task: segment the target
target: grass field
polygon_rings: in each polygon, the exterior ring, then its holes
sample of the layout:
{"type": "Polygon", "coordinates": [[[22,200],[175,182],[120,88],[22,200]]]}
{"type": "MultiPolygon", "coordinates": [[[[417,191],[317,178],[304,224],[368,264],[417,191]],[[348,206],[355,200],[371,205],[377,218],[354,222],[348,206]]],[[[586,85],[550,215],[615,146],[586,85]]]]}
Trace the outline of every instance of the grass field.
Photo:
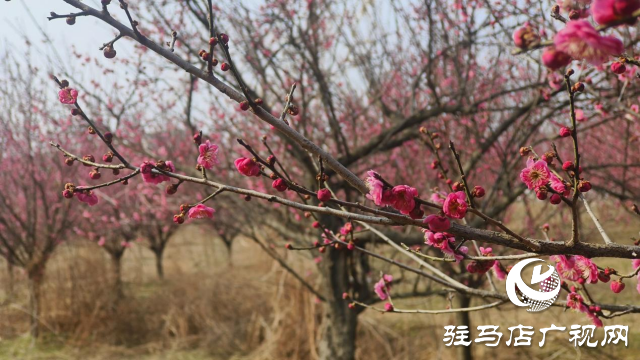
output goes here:
{"type": "MultiPolygon", "coordinates": [[[[28,335],[27,289],[24,275],[16,270],[16,293],[12,302],[7,299],[7,271],[2,271],[0,277],[4,292],[0,294],[0,359],[315,359],[316,329],[320,307],[312,296],[251,241],[240,238],[235,242],[230,260],[222,242],[207,236],[201,228],[186,226],[171,242],[166,252],[164,282],[157,279],[153,254],[139,243],[127,252],[123,261],[123,276],[125,284],[125,299],[116,302],[110,294],[112,279],[107,253],[92,244],[69,243],[60,247],[48,266],[43,291],[42,321],[45,333],[35,346],[28,335]]],[[[553,325],[569,327],[573,324],[589,324],[585,316],[558,308],[552,308],[536,315],[508,305],[499,308],[471,314],[472,332],[477,325],[499,325],[503,336],[499,348],[472,345],[474,356],[498,359],[637,359],[640,348],[640,329],[635,325],[640,315],[631,315],[605,321],[605,325],[629,325],[629,347],[621,345],[593,348],[573,348],[567,332],[550,332],[543,348],[538,347],[539,329],[553,325]],[[509,336],[507,326],[528,325],[536,328],[531,347],[508,347],[504,344],[509,336]]],[[[455,315],[418,315],[384,314],[366,310],[360,318],[357,355],[359,359],[449,359],[455,356],[454,349],[446,347],[443,342],[444,326],[456,323],[455,315]]],[[[639,303],[634,278],[623,293],[614,296],[605,284],[598,284],[591,292],[594,297],[618,304],[639,303]]],[[[443,309],[448,303],[441,296],[396,300],[397,305],[406,308],[443,309]]],[[[312,261],[301,261],[300,255],[282,252],[312,284],[317,285],[317,275],[312,261]]],[[[630,261],[598,260],[600,266],[612,266],[624,272],[632,271],[630,261]]],[[[602,339],[602,329],[597,329],[596,339],[602,339]]],[[[474,300],[473,305],[482,304],[481,300],[474,300]]]]}

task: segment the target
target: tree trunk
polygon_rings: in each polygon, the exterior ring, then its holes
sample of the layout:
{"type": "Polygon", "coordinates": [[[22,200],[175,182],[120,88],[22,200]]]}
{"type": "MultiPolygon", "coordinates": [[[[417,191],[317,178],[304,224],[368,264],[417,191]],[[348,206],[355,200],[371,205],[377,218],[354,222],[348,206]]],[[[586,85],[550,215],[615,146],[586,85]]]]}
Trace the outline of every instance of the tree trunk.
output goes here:
{"type": "Polygon", "coordinates": [[[163,256],[164,248],[158,248],[160,249],[155,249],[153,250],[155,255],[156,261],[156,267],[157,275],[160,280],[163,280],[164,278],[163,260],[163,256]]]}
{"type": "Polygon", "coordinates": [[[41,305],[41,288],[42,276],[36,271],[30,271],[29,274],[29,309],[31,318],[30,321],[30,333],[33,339],[37,339],[39,335],[39,322],[41,310],[40,303],[41,305]]]}
{"type": "MultiPolygon", "coordinates": [[[[7,291],[7,297],[8,301],[12,301],[14,297],[14,280],[15,282],[14,274],[14,267],[11,261],[10,260],[6,263],[8,264],[7,268],[8,272],[8,282],[9,280],[7,291]]],[[[11,259],[10,256],[9,259],[11,259]]]]}
{"type": "Polygon", "coordinates": [[[353,360],[355,356],[355,347],[357,324],[357,311],[348,308],[348,302],[342,298],[342,294],[348,290],[349,284],[348,251],[330,248],[320,267],[323,277],[323,283],[322,287],[327,301],[323,303],[324,307],[323,322],[322,320],[323,333],[318,345],[319,360],[353,360]]]}
{"type": "MultiPolygon", "coordinates": [[[[456,321],[458,326],[468,326],[468,330],[470,331],[470,338],[473,338],[473,332],[470,321],[469,312],[458,312],[456,315],[456,321]]],[[[471,345],[469,346],[456,346],[457,356],[458,360],[472,360],[471,345]]],[[[461,294],[456,295],[459,299],[459,308],[465,308],[469,307],[471,299],[469,296],[465,296],[461,294]]]]}
{"type": "Polygon", "coordinates": [[[122,279],[121,274],[121,262],[122,254],[111,254],[111,258],[112,262],[114,279],[114,292],[116,300],[122,299],[124,296],[122,279]]]}

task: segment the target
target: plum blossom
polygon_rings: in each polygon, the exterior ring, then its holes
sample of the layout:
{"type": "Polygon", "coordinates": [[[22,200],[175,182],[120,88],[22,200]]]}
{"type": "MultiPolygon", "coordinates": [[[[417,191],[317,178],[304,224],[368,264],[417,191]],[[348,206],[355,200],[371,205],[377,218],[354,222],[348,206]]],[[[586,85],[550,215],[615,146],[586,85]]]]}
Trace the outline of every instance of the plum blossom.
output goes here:
{"type": "Polygon", "coordinates": [[[384,184],[377,177],[378,174],[372,170],[367,172],[368,177],[365,180],[366,185],[370,192],[365,196],[374,202],[377,206],[381,206],[383,204],[383,200],[384,184]]]}
{"type": "Polygon", "coordinates": [[[562,279],[570,281],[581,281],[580,278],[589,283],[596,283],[598,280],[598,268],[591,260],[582,256],[575,256],[555,255],[550,258],[557,262],[556,269],[562,279]]]}
{"type": "Polygon", "coordinates": [[[455,237],[447,233],[443,232],[433,232],[426,229],[422,229],[424,236],[425,240],[425,244],[440,249],[447,257],[454,258],[457,263],[464,258],[464,254],[468,253],[468,248],[464,246],[460,246],[457,251],[451,248],[451,244],[455,243],[455,237]]]}
{"type": "Polygon", "coordinates": [[[550,172],[548,168],[547,162],[543,160],[534,161],[533,159],[529,158],[527,161],[527,167],[521,171],[520,177],[522,181],[526,184],[529,189],[536,189],[542,186],[545,186],[549,181],[550,176],[550,172]]]}
{"type": "Polygon", "coordinates": [[[556,70],[566,66],[571,63],[572,59],[569,55],[563,52],[558,50],[554,47],[550,46],[543,52],[542,57],[542,61],[544,65],[548,68],[552,70],[556,70]]]}
{"type": "Polygon", "coordinates": [[[459,192],[450,193],[444,202],[443,206],[443,210],[446,215],[452,218],[458,219],[462,219],[466,214],[467,209],[468,205],[466,201],[466,194],[462,191],[457,191],[459,192]]]}
{"type": "Polygon", "coordinates": [[[564,182],[558,177],[555,174],[551,173],[550,176],[550,187],[555,191],[561,194],[566,197],[570,194],[570,190],[569,189],[564,182]]]}
{"type": "MultiPolygon", "coordinates": [[[[140,167],[142,175],[143,181],[147,183],[154,184],[159,184],[163,182],[169,181],[172,179],[166,175],[153,173],[151,170],[154,167],[146,160],[140,167]]],[[[175,172],[175,167],[171,161],[166,161],[164,167],[160,170],[171,172],[175,172]]]]}
{"type": "Polygon", "coordinates": [[[203,204],[199,204],[189,209],[188,213],[188,217],[191,219],[195,219],[212,218],[215,211],[213,208],[208,207],[203,204]]]}
{"type": "Polygon", "coordinates": [[[63,88],[58,92],[59,101],[64,104],[68,104],[72,105],[76,102],[78,95],[78,91],[74,89],[70,88],[63,88]]]}
{"type": "Polygon", "coordinates": [[[384,274],[380,280],[374,285],[374,291],[378,296],[381,300],[386,300],[388,297],[387,291],[388,291],[390,287],[390,283],[391,283],[393,279],[392,275],[384,274]]]}
{"type": "Polygon", "coordinates": [[[413,210],[415,206],[415,202],[414,197],[418,197],[418,192],[416,189],[406,185],[399,185],[392,188],[393,202],[392,204],[395,209],[399,210],[402,214],[407,215],[413,210]]]}
{"type": "Polygon", "coordinates": [[[98,202],[98,198],[93,191],[79,191],[75,194],[79,201],[86,203],[90,206],[95,206],[98,202]]]}
{"type": "Polygon", "coordinates": [[[253,159],[242,157],[235,160],[234,164],[239,172],[243,175],[251,177],[252,176],[260,176],[260,172],[261,168],[253,159]]]}
{"type": "Polygon", "coordinates": [[[436,232],[447,231],[450,227],[450,222],[448,218],[444,216],[434,215],[430,215],[425,218],[423,222],[428,225],[429,229],[436,232]]]}
{"type": "Polygon", "coordinates": [[[623,51],[623,43],[618,39],[612,36],[601,36],[595,28],[586,20],[581,20],[577,21],[569,21],[564,29],[560,31],[555,35],[554,40],[555,47],[560,51],[564,52],[573,58],[578,59],[584,59],[594,66],[600,65],[604,62],[612,55],[620,55],[623,51]]]}
{"type": "Polygon", "coordinates": [[[629,17],[632,13],[640,8],[640,0],[594,0],[591,7],[591,12],[595,22],[601,25],[610,25],[622,22],[624,19],[627,24],[634,24],[637,18],[629,17]]]}
{"type": "Polygon", "coordinates": [[[218,164],[218,160],[217,156],[218,150],[218,146],[214,144],[211,144],[209,140],[204,143],[199,145],[199,155],[197,159],[197,163],[202,166],[206,169],[211,169],[214,165],[218,164]]]}

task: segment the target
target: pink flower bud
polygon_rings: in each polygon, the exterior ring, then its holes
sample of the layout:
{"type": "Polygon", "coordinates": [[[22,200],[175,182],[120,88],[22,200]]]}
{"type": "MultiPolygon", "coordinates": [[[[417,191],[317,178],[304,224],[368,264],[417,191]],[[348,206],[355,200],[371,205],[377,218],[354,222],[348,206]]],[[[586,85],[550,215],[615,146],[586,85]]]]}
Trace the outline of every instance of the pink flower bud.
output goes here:
{"type": "Polygon", "coordinates": [[[68,199],[72,198],[74,194],[73,191],[68,190],[64,190],[62,193],[63,197],[68,199]]]}
{"type": "Polygon", "coordinates": [[[473,196],[477,198],[482,198],[485,194],[485,190],[483,187],[479,186],[475,186],[471,194],[473,196]]]}
{"type": "Polygon", "coordinates": [[[227,34],[223,33],[220,34],[220,38],[222,42],[222,43],[226,45],[227,44],[229,40],[229,36],[227,34]]]}
{"type": "Polygon", "coordinates": [[[583,192],[588,192],[592,187],[589,181],[584,180],[579,182],[578,187],[579,191],[585,193],[583,192]]]}
{"type": "Polygon", "coordinates": [[[325,189],[320,189],[317,194],[317,198],[322,202],[326,202],[330,200],[331,198],[331,193],[328,189],[324,188],[325,189]]]}
{"type": "Polygon", "coordinates": [[[394,310],[394,308],[392,304],[387,302],[384,306],[385,310],[385,311],[389,312],[393,312],[394,310]]]}
{"type": "Polygon", "coordinates": [[[617,62],[613,62],[610,67],[612,72],[619,75],[625,73],[626,71],[626,67],[623,63],[617,62]]]}
{"type": "Polygon", "coordinates": [[[571,136],[571,131],[570,129],[566,127],[562,127],[559,132],[560,137],[564,138],[567,137],[571,136]]]}
{"type": "Polygon", "coordinates": [[[234,163],[237,169],[242,175],[247,176],[260,176],[261,167],[252,159],[242,157],[237,159],[236,159],[234,163]]]}
{"type": "Polygon", "coordinates": [[[571,63],[572,59],[569,55],[563,52],[558,50],[551,46],[544,51],[542,55],[542,63],[548,68],[552,70],[556,70],[564,67],[571,63]]]}
{"type": "Polygon", "coordinates": [[[101,174],[100,173],[96,168],[89,173],[89,177],[93,180],[96,180],[101,178],[101,174]]]}
{"type": "Polygon", "coordinates": [[[540,39],[538,34],[536,32],[529,24],[517,29],[513,34],[513,40],[516,47],[523,49],[527,48],[532,45],[539,42],[540,39]]]}
{"type": "Polygon", "coordinates": [[[560,204],[562,200],[560,195],[556,194],[552,194],[550,198],[550,203],[554,205],[560,204]]]}
{"type": "Polygon", "coordinates": [[[320,228],[320,223],[318,221],[314,221],[312,224],[312,227],[315,228],[320,228]]]}
{"type": "Polygon", "coordinates": [[[620,280],[615,281],[611,282],[610,287],[613,292],[617,294],[624,290],[625,286],[625,284],[620,280]]]}
{"type": "Polygon", "coordinates": [[[282,178],[277,178],[279,179],[274,180],[272,184],[272,187],[278,191],[281,192],[285,191],[289,188],[288,187],[286,183],[282,178]]]}
{"type": "Polygon", "coordinates": [[[562,169],[566,171],[571,171],[575,169],[575,166],[573,162],[571,161],[567,161],[563,163],[562,169]]]}

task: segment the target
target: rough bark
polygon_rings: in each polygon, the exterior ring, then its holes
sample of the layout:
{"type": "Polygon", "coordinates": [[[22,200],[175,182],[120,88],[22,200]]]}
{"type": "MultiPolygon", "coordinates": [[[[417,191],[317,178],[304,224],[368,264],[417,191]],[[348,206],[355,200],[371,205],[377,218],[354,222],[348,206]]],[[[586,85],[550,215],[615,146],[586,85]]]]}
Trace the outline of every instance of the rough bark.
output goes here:
{"type": "MultiPolygon", "coordinates": [[[[469,312],[458,312],[456,315],[457,326],[467,326],[470,332],[472,332],[471,323],[469,315],[469,312]]],[[[471,346],[459,346],[456,348],[457,356],[457,360],[472,360],[471,346]]],[[[458,294],[459,308],[465,308],[469,307],[471,299],[469,296],[465,296],[461,294],[458,294]]]]}
{"type": "Polygon", "coordinates": [[[111,254],[112,266],[114,281],[113,289],[116,300],[122,299],[124,297],[123,284],[121,274],[121,262],[122,254],[111,254]]]}
{"type": "Polygon", "coordinates": [[[41,290],[42,276],[36,271],[29,272],[29,310],[31,318],[30,321],[30,333],[33,339],[38,339],[40,332],[40,326],[39,322],[41,311],[41,290]]]}
{"type": "Polygon", "coordinates": [[[355,347],[358,312],[348,308],[348,302],[342,299],[342,294],[347,291],[349,283],[349,277],[348,258],[350,252],[331,249],[322,261],[321,270],[324,280],[323,288],[325,296],[323,320],[322,325],[323,333],[318,345],[319,360],[353,360],[355,356],[355,347]]]}
{"type": "Polygon", "coordinates": [[[164,278],[163,258],[164,248],[159,248],[157,249],[153,249],[154,255],[155,253],[157,277],[161,280],[165,279],[164,278]]]}

